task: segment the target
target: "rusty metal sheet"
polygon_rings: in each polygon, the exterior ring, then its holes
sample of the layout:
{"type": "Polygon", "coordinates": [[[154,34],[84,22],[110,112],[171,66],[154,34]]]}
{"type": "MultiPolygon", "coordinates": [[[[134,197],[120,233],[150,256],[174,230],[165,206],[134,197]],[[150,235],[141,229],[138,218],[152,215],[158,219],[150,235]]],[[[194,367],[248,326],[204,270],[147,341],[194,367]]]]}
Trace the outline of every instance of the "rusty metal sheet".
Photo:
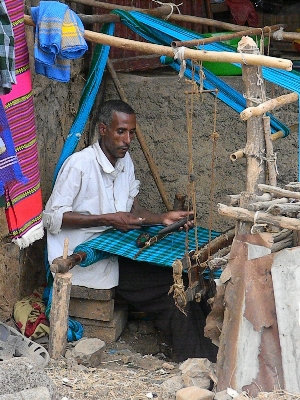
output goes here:
{"type": "Polygon", "coordinates": [[[271,254],[248,261],[248,243],[253,242],[260,246],[264,238],[254,235],[244,235],[242,241],[235,239],[233,245],[228,266],[231,272],[231,276],[226,285],[224,300],[225,304],[224,318],[217,363],[218,391],[231,387],[240,391],[245,390],[252,396],[256,396],[259,391],[271,391],[275,388],[284,387],[281,352],[277,322],[272,279],[270,271],[275,254],[271,254]]]}

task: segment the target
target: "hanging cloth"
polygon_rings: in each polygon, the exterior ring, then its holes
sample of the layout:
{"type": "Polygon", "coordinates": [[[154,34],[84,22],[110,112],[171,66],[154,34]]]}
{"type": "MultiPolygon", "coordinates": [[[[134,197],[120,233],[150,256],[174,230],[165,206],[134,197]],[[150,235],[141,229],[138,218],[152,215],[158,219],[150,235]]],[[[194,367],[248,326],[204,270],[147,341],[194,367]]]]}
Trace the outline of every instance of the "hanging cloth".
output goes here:
{"type": "Polygon", "coordinates": [[[76,13],[70,10],[68,6],[57,1],[41,1],[38,7],[31,7],[31,14],[32,18],[35,23],[35,41],[34,46],[35,68],[35,72],[46,76],[49,78],[64,82],[69,82],[70,78],[70,60],[82,57],[88,48],[84,36],[84,26],[76,13]]]}
{"type": "Polygon", "coordinates": [[[12,88],[12,84],[16,84],[15,67],[15,60],[14,37],[13,30],[4,0],[0,4],[0,95],[4,94],[8,94],[12,88]]]}
{"type": "Polygon", "coordinates": [[[9,230],[13,241],[21,248],[27,247],[35,241],[42,238],[44,233],[42,222],[42,198],[40,185],[38,156],[32,90],[28,50],[26,41],[24,21],[24,4],[23,0],[6,0],[6,5],[9,16],[12,23],[15,42],[15,62],[17,83],[7,95],[0,96],[3,104],[12,135],[17,157],[24,175],[28,179],[27,183],[14,181],[8,182],[5,188],[5,193],[6,207],[5,212],[9,230]]]}
{"type": "Polygon", "coordinates": [[[26,184],[28,181],[22,173],[15,149],[10,128],[7,119],[3,105],[0,98],[0,195],[2,196],[4,192],[5,185],[9,182],[18,181],[22,184],[26,184]]]}

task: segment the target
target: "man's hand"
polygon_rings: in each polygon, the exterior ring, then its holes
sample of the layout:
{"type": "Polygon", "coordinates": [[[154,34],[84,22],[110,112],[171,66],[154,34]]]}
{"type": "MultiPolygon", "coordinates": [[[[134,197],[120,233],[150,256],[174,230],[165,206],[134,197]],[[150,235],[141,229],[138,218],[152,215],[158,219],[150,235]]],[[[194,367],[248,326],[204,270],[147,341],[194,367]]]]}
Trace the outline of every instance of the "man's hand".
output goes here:
{"type": "Polygon", "coordinates": [[[111,220],[110,218],[111,224],[114,228],[123,232],[126,232],[133,229],[140,229],[146,219],[139,217],[137,217],[133,214],[129,212],[118,212],[114,214],[110,214],[111,218],[111,220]]]}
{"type": "MultiPolygon", "coordinates": [[[[181,211],[171,211],[164,214],[164,216],[163,221],[164,225],[168,225],[172,224],[189,216],[194,214],[194,212],[192,211],[183,211],[179,210],[181,211]]],[[[193,220],[188,220],[184,227],[179,229],[180,230],[185,229],[189,229],[193,227],[194,225],[194,220],[192,219],[193,220]]]]}

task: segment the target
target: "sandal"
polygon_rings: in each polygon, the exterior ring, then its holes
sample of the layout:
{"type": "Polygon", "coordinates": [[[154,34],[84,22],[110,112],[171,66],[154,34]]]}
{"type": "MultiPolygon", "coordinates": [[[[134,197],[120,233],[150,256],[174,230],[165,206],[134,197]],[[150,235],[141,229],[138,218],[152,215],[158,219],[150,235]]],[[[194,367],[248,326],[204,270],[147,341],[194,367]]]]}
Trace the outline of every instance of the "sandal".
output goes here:
{"type": "Polygon", "coordinates": [[[26,357],[34,362],[39,366],[43,368],[49,363],[50,357],[46,349],[42,346],[38,344],[27,338],[15,329],[1,322],[0,323],[0,360],[11,358],[14,356],[17,357],[26,357]]]}

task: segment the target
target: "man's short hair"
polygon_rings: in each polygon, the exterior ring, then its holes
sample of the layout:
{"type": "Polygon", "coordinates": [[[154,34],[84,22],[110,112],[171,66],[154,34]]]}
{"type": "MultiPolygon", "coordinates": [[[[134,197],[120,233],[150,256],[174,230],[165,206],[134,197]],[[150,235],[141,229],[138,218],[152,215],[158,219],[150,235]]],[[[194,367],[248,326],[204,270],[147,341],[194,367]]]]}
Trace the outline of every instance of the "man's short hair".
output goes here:
{"type": "Polygon", "coordinates": [[[104,103],[101,108],[98,117],[98,121],[104,123],[104,124],[109,126],[111,124],[114,112],[120,112],[131,115],[131,114],[135,114],[135,112],[131,106],[122,100],[109,100],[104,103]]]}

